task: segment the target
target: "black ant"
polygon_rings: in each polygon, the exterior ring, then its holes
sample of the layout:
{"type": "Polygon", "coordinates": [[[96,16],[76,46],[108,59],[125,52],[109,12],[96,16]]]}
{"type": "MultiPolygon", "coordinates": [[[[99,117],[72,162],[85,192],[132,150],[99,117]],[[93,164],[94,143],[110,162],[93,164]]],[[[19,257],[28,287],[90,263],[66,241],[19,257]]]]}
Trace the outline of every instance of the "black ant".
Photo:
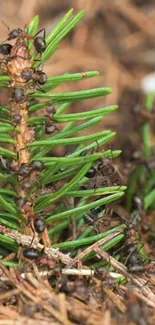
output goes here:
{"type": "Polygon", "coordinates": [[[45,132],[46,134],[50,134],[54,132],[54,131],[59,129],[58,128],[54,123],[53,125],[53,117],[56,112],[55,108],[52,104],[51,106],[47,107],[45,117],[49,118],[48,119],[46,122],[45,127],[45,132]]]}
{"type": "Polygon", "coordinates": [[[88,225],[92,226],[100,219],[98,218],[100,213],[104,211],[105,207],[105,205],[101,205],[103,206],[99,206],[90,210],[89,212],[84,214],[84,220],[88,225]]]}
{"type": "Polygon", "coordinates": [[[122,185],[122,180],[123,178],[121,174],[114,165],[112,161],[111,160],[107,158],[103,158],[97,163],[95,167],[90,168],[90,169],[86,174],[85,176],[88,178],[92,179],[92,181],[90,180],[88,184],[88,185],[91,189],[92,187],[94,188],[112,186],[117,186],[122,185]]]}
{"type": "Polygon", "coordinates": [[[22,163],[19,167],[17,161],[13,161],[10,163],[8,167],[10,168],[13,173],[19,176],[22,176],[24,178],[28,176],[31,172],[36,171],[42,171],[44,168],[44,164],[43,162],[38,160],[39,161],[32,161],[30,165],[26,163],[22,163]]]}
{"type": "Polygon", "coordinates": [[[40,71],[33,71],[35,70],[30,68],[28,69],[23,69],[22,74],[21,72],[21,77],[28,82],[31,80],[36,82],[40,85],[44,85],[47,81],[47,76],[44,72],[40,71]]]}
{"type": "Polygon", "coordinates": [[[86,174],[85,176],[89,178],[93,178],[95,177],[97,178],[96,181],[99,180],[99,184],[102,180],[101,179],[102,176],[104,186],[118,186],[122,184],[122,176],[118,170],[116,168],[110,159],[106,158],[103,158],[97,165],[96,167],[92,167],[86,174]]]}
{"type": "MultiPolygon", "coordinates": [[[[7,40],[12,40],[18,38],[25,38],[29,40],[32,39],[34,40],[34,46],[37,52],[41,54],[42,53],[45,51],[46,47],[45,32],[45,28],[44,28],[39,31],[33,36],[32,36],[26,32],[26,31],[19,28],[15,29],[11,30],[13,31],[9,31],[7,40]],[[38,34],[42,32],[43,30],[43,36],[37,36],[38,34]]],[[[4,23],[8,30],[9,30],[9,27],[4,23]]]]}
{"type": "Polygon", "coordinates": [[[32,260],[36,260],[38,265],[41,266],[48,266],[46,267],[54,269],[56,266],[56,261],[52,259],[47,258],[49,257],[42,256],[44,251],[45,250],[39,251],[38,249],[31,247],[29,248],[27,248],[23,250],[23,256],[28,259],[32,260]]]}

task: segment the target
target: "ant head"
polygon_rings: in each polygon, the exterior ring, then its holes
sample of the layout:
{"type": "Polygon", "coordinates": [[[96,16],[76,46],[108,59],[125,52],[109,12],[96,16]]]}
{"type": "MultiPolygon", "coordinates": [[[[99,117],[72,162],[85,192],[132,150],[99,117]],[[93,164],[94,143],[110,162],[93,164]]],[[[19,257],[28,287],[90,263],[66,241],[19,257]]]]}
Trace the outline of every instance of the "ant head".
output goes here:
{"type": "Polygon", "coordinates": [[[23,31],[21,31],[23,30],[19,28],[17,29],[13,29],[13,30],[9,32],[7,40],[11,40],[16,38],[20,36],[23,31]]]}
{"type": "Polygon", "coordinates": [[[39,72],[38,70],[38,82],[40,85],[44,85],[47,81],[47,77],[46,73],[42,72],[39,72]]]}

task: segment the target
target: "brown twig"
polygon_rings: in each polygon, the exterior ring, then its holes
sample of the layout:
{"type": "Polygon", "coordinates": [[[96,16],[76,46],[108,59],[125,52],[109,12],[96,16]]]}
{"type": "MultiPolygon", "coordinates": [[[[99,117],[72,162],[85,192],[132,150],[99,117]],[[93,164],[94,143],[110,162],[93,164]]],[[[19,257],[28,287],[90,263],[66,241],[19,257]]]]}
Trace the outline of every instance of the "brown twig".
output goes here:
{"type": "Polygon", "coordinates": [[[148,306],[153,307],[155,308],[155,296],[146,283],[146,281],[137,276],[132,274],[128,272],[126,267],[122,264],[116,260],[106,252],[102,249],[99,247],[94,248],[94,250],[97,254],[109,263],[123,275],[140,290],[141,294],[142,294],[147,298],[147,302],[148,306]]]}
{"type": "Polygon", "coordinates": [[[72,260],[71,264],[67,265],[67,268],[69,268],[74,265],[74,264],[80,262],[78,261],[82,262],[82,259],[86,256],[96,248],[107,243],[118,236],[119,235],[123,233],[120,231],[118,232],[117,232],[102,239],[90,246],[79,254],[72,260]]]}
{"type": "Polygon", "coordinates": [[[29,247],[31,243],[32,243],[32,247],[39,249],[40,251],[44,251],[44,252],[48,257],[53,259],[57,261],[60,260],[63,264],[68,265],[71,263],[72,263],[73,259],[68,255],[70,254],[64,254],[59,251],[59,249],[57,249],[46,247],[39,243],[38,239],[35,238],[33,242],[33,244],[32,242],[32,238],[33,237],[22,234],[17,231],[13,230],[11,230],[8,228],[1,225],[0,226],[0,231],[10,238],[14,239],[20,245],[28,246],[29,247]]]}

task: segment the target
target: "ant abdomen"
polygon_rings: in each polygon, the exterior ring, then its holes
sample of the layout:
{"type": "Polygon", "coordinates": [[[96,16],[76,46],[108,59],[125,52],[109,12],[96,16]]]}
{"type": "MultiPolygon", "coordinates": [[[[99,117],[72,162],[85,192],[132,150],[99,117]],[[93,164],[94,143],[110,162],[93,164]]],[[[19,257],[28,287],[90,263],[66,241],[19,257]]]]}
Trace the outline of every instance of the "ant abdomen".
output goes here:
{"type": "Polygon", "coordinates": [[[8,43],[4,43],[6,44],[1,44],[0,47],[0,54],[6,55],[10,55],[12,47],[12,45],[8,43]]]}
{"type": "Polygon", "coordinates": [[[25,101],[25,96],[24,89],[22,88],[14,88],[12,92],[12,99],[15,100],[16,103],[20,103],[24,101],[25,101]]]}
{"type": "Polygon", "coordinates": [[[35,260],[39,258],[40,256],[40,252],[36,249],[32,247],[24,249],[23,254],[24,257],[31,260],[35,260]]]}
{"type": "Polygon", "coordinates": [[[43,233],[46,228],[46,223],[44,218],[40,217],[36,218],[35,217],[34,223],[34,227],[36,232],[39,234],[43,233]]]}
{"type": "Polygon", "coordinates": [[[85,175],[85,177],[90,178],[94,178],[95,177],[97,172],[95,168],[93,166],[85,175]]]}
{"type": "Polygon", "coordinates": [[[46,42],[44,37],[38,36],[36,38],[35,36],[34,42],[35,43],[33,43],[36,50],[39,54],[41,54],[45,51],[46,47],[46,42]]]}

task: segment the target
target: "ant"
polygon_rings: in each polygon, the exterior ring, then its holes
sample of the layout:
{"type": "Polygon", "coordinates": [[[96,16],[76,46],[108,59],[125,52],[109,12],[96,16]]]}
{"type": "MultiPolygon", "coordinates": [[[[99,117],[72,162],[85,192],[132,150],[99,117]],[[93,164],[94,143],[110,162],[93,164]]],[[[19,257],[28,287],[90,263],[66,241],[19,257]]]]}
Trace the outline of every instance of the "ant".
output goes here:
{"type": "Polygon", "coordinates": [[[113,163],[110,159],[106,158],[104,158],[99,160],[95,167],[91,167],[90,169],[85,175],[87,178],[92,179],[88,183],[89,188],[94,188],[112,186],[117,186],[122,185],[122,181],[123,177],[116,167],[115,167],[113,163]]]}
{"type": "Polygon", "coordinates": [[[47,77],[46,73],[43,72],[38,70],[38,71],[33,70],[35,69],[30,68],[26,68],[22,70],[21,74],[22,80],[23,78],[25,82],[30,82],[32,80],[34,82],[36,82],[39,89],[44,92],[44,91],[40,86],[40,85],[44,85],[47,81],[47,77]]]}
{"type": "Polygon", "coordinates": [[[49,118],[48,119],[48,121],[46,121],[45,128],[45,132],[46,134],[50,134],[52,133],[56,130],[58,130],[57,126],[54,124],[53,123],[53,117],[56,112],[55,108],[52,104],[51,106],[47,107],[45,117],[49,118]]]}
{"type": "MultiPolygon", "coordinates": [[[[26,31],[19,28],[15,29],[14,29],[8,33],[8,38],[5,40],[12,40],[18,38],[26,38],[28,40],[32,39],[34,40],[33,43],[36,50],[39,54],[43,53],[45,51],[46,47],[45,32],[45,28],[44,28],[39,31],[33,36],[32,36],[26,32],[26,31]],[[43,36],[37,36],[37,35],[42,32],[43,32],[43,36]]],[[[6,26],[9,31],[9,27],[4,23],[6,26]]]]}
{"type": "Polygon", "coordinates": [[[52,259],[47,258],[49,257],[42,256],[44,251],[43,249],[43,251],[39,251],[38,249],[31,247],[29,248],[27,248],[23,250],[23,256],[28,259],[32,260],[36,260],[38,265],[45,266],[47,266],[49,268],[55,268],[56,266],[56,261],[52,259]]]}
{"type": "Polygon", "coordinates": [[[127,265],[127,268],[129,272],[135,273],[140,272],[144,272],[145,270],[144,262],[141,257],[135,245],[133,244],[128,246],[126,251],[129,255],[127,259],[125,264],[127,265]]]}
{"type": "Polygon", "coordinates": [[[23,103],[26,99],[24,89],[20,88],[13,88],[12,93],[12,99],[15,100],[16,103],[23,103]]]}
{"type": "MultiPolygon", "coordinates": [[[[90,210],[89,212],[84,214],[84,220],[89,226],[93,226],[99,221],[100,217],[99,215],[104,211],[106,206],[104,205],[100,206],[99,206],[90,210]]],[[[93,228],[96,230],[98,229],[93,228]]]]}
{"type": "Polygon", "coordinates": [[[96,177],[96,183],[97,183],[102,186],[118,186],[122,184],[122,176],[118,170],[116,168],[110,159],[106,158],[103,158],[97,165],[96,167],[92,167],[86,174],[85,176],[88,178],[92,178],[96,177]]]}
{"type": "MultiPolygon", "coordinates": [[[[125,244],[114,253],[116,253],[120,251],[121,249],[123,252],[123,257],[125,257],[126,253],[128,256],[125,261],[125,265],[126,265],[129,272],[141,272],[145,271],[144,261],[141,256],[141,255],[138,251],[138,249],[136,245],[137,244],[141,244],[140,242],[138,243],[137,240],[138,234],[136,229],[134,223],[133,223],[129,221],[123,216],[119,213],[115,211],[115,212],[124,222],[127,227],[128,228],[124,229],[125,240],[125,244]]],[[[141,249],[143,245],[142,243],[141,248],[139,249],[141,249]]]]}
{"type": "MultiPolygon", "coordinates": [[[[39,234],[41,234],[45,231],[46,227],[46,222],[44,218],[40,216],[35,215],[33,210],[33,206],[32,206],[31,202],[27,201],[23,206],[23,211],[29,221],[28,220],[28,224],[30,222],[31,227],[34,233],[34,235],[32,239],[31,246],[35,236],[35,232],[39,234]]],[[[25,198],[20,198],[23,199],[25,198]]]]}

